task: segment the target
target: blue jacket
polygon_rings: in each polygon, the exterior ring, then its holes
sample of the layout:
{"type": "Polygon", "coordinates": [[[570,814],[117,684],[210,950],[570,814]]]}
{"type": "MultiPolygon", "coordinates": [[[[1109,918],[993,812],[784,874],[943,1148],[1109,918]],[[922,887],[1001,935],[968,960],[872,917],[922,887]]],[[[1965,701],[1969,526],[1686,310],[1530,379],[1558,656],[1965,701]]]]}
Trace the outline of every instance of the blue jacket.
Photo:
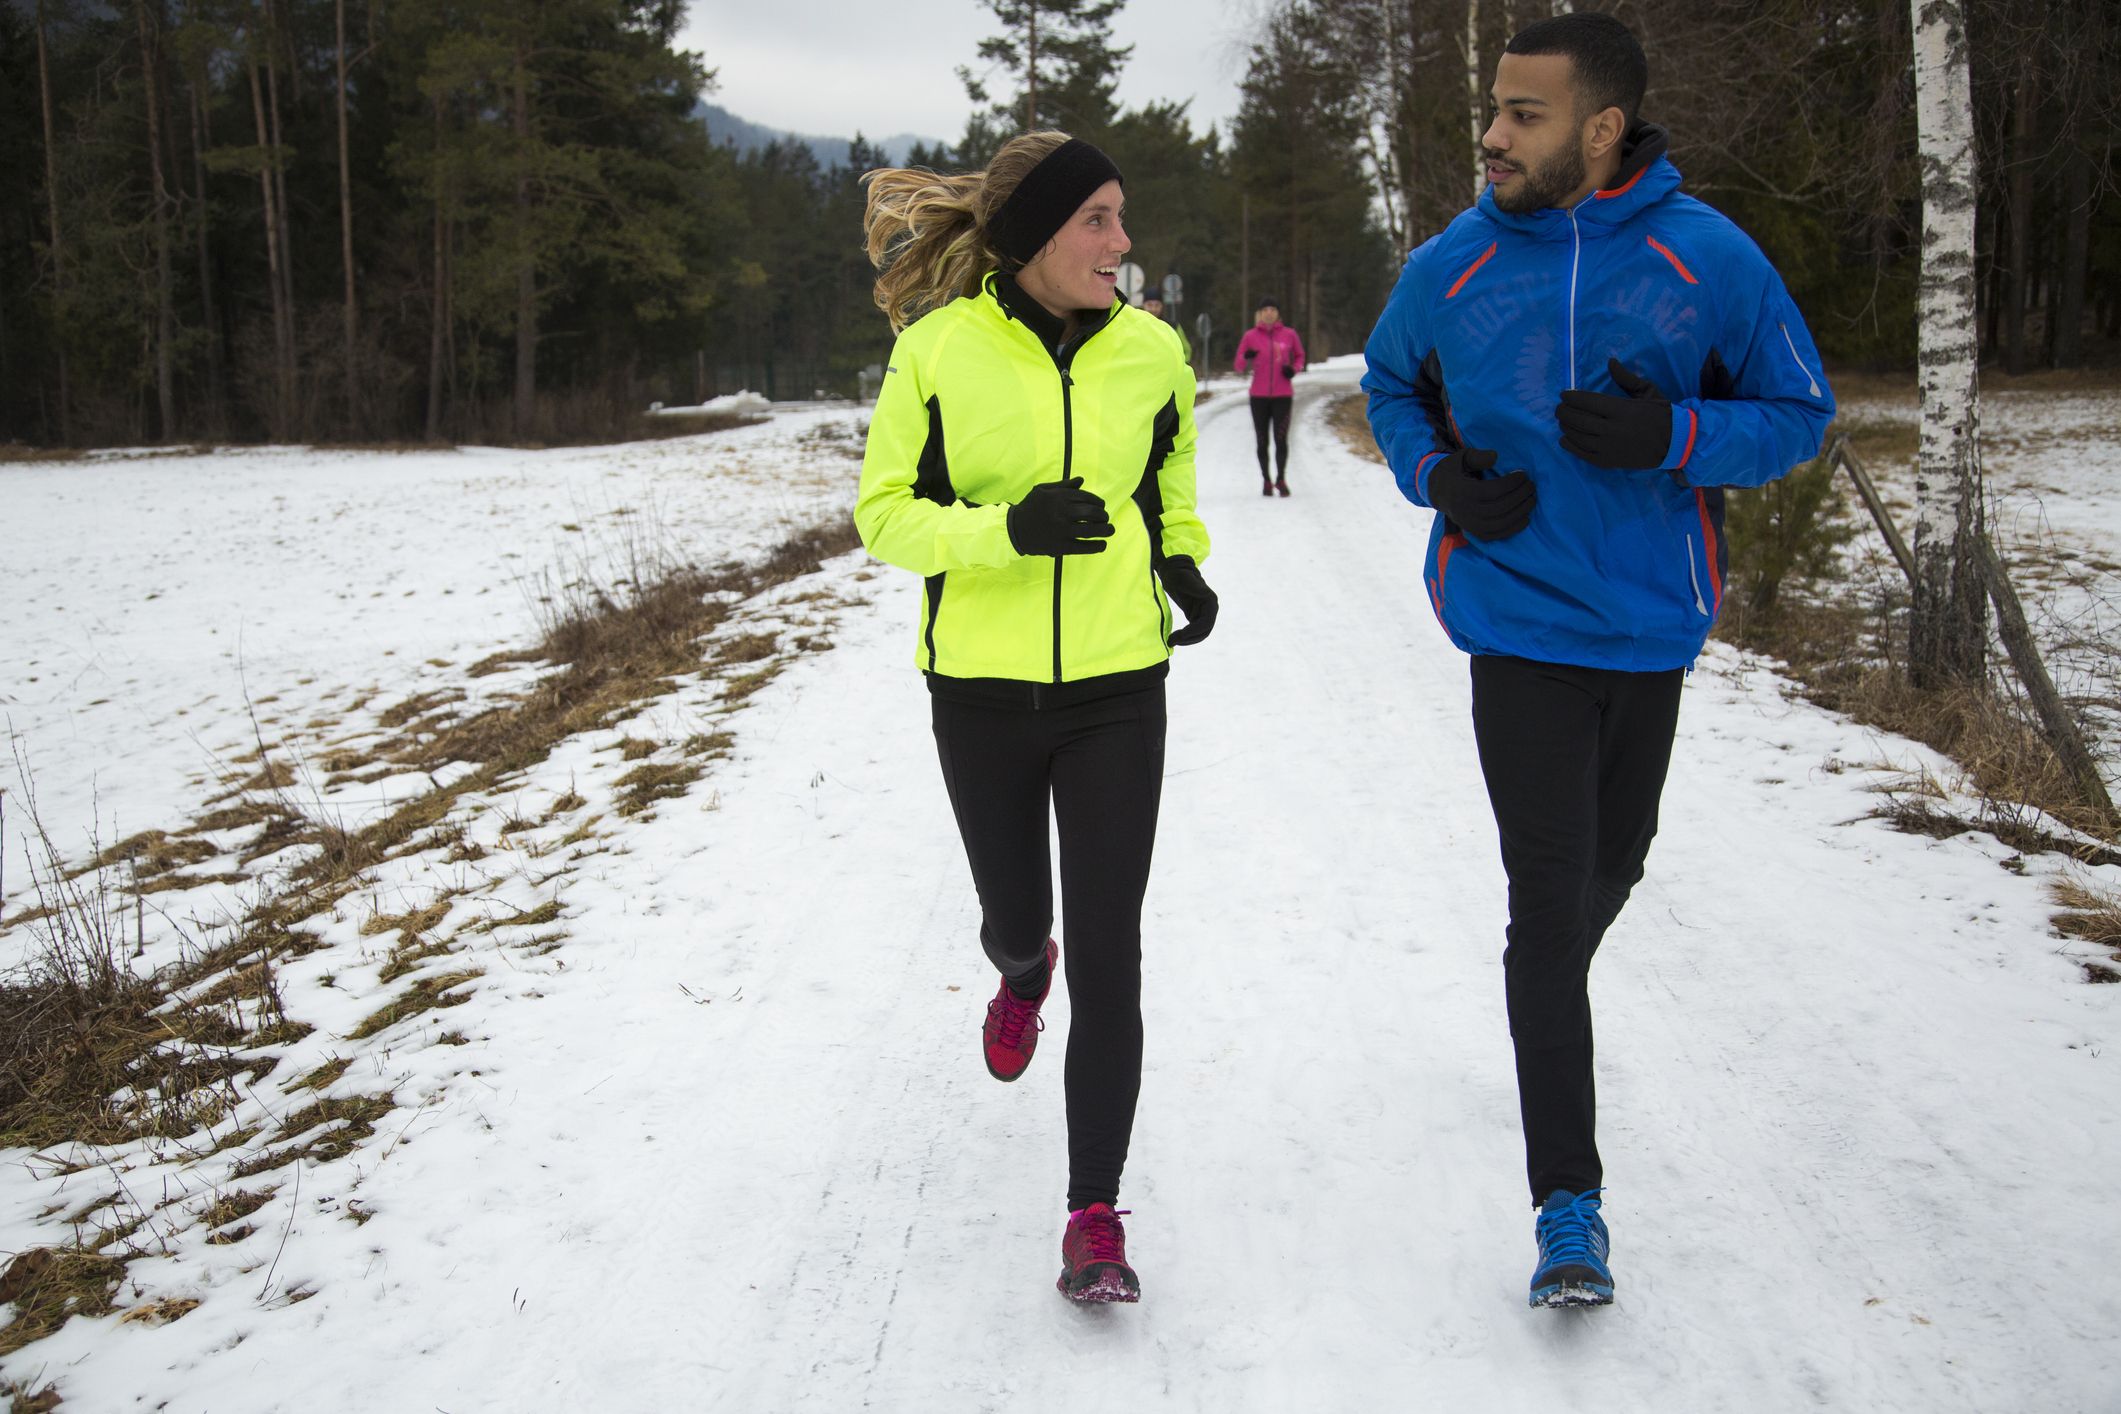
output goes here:
{"type": "Polygon", "coordinates": [[[1724,216],[1680,191],[1662,129],[1644,123],[1631,131],[1619,179],[1570,208],[1504,213],[1490,192],[1411,255],[1366,347],[1369,424],[1404,495],[1425,507],[1428,470],[1458,447],[1496,450],[1495,475],[1522,468],[1535,483],[1537,503],[1525,530],[1501,541],[1470,540],[1439,514],[1432,529],[1423,576],[1437,617],[1463,651],[1646,672],[1692,665],[1720,609],[1726,565],[1723,487],[1763,485],[1817,454],[1835,406],[1806,325],[1759,247],[1724,216]],[[1609,356],[1647,377],[1673,401],[1671,444],[1659,470],[1615,472],[1563,450],[1556,410],[1564,388],[1620,394],[1608,372],[1609,356]]]}

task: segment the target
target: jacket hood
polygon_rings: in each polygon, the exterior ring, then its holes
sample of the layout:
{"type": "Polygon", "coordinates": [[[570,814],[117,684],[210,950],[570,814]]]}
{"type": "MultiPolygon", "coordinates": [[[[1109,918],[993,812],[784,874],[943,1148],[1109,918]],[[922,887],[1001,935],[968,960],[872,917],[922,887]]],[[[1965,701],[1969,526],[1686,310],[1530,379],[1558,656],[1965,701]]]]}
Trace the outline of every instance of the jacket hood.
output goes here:
{"type": "Polygon", "coordinates": [[[1681,175],[1668,158],[1669,134],[1661,125],[1639,121],[1623,138],[1621,164],[1612,187],[1592,192],[1570,209],[1549,207],[1526,213],[1505,212],[1495,203],[1492,187],[1482,191],[1477,208],[1488,220],[1544,238],[1565,239],[1582,225],[1594,228],[1617,226],[1678,188],[1681,175]]]}

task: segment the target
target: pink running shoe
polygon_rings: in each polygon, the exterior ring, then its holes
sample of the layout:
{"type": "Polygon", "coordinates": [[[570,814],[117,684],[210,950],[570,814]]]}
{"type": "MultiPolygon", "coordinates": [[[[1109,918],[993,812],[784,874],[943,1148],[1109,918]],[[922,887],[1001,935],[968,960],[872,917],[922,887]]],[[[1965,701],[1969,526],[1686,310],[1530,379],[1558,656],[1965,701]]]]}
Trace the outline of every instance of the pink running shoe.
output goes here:
{"type": "Polygon", "coordinates": [[[1140,1301],[1139,1278],[1126,1261],[1124,1228],[1119,1219],[1126,1214],[1100,1202],[1071,1213],[1063,1241],[1064,1267],[1057,1284],[1060,1293],[1076,1302],[1131,1303],[1140,1301]]]}
{"type": "Polygon", "coordinates": [[[1051,972],[1058,966],[1058,944],[1049,938],[1047,948],[1049,976],[1045,989],[1035,999],[1018,998],[1004,979],[994,1000],[990,1002],[983,1028],[983,1047],[988,1070],[998,1080],[1011,1083],[1023,1073],[1032,1059],[1043,1023],[1038,1013],[1052,986],[1051,972]]]}

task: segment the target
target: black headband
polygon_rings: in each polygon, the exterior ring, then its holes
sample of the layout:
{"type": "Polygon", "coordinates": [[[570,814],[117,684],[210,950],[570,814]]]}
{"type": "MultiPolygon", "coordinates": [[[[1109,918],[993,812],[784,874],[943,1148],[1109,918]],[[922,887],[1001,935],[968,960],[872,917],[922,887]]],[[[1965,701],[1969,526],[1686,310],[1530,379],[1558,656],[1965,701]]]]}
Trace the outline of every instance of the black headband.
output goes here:
{"type": "Polygon", "coordinates": [[[990,219],[986,234],[991,248],[1017,269],[1032,260],[1090,196],[1109,181],[1124,181],[1119,170],[1105,153],[1081,139],[1070,138],[1039,162],[1023,179],[990,219]]]}

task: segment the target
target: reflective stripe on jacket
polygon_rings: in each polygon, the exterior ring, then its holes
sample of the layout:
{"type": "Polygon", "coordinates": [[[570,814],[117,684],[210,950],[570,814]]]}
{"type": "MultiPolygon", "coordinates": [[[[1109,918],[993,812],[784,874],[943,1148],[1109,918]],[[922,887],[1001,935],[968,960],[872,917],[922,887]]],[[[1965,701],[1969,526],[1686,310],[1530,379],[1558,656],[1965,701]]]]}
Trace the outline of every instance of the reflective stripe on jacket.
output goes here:
{"type": "Polygon", "coordinates": [[[1060,683],[1153,667],[1168,660],[1172,613],[1153,568],[1166,555],[1205,560],[1210,543],[1195,508],[1194,378],[1168,325],[1120,301],[1055,354],[1002,304],[992,274],[978,295],[954,300],[905,328],[894,345],[872,417],[854,517],[863,542],[877,558],[926,577],[916,661],[921,670],[945,676],[1060,683]],[[1035,484],[1072,476],[1103,499],[1116,531],[1099,554],[1019,556],[1009,540],[1005,515],[1035,484]]]}
{"type": "Polygon", "coordinates": [[[1467,652],[1645,672],[1692,664],[1720,608],[1727,557],[1723,540],[1724,486],[1760,486],[1816,455],[1835,405],[1804,320],[1758,246],[1724,216],[1680,191],[1662,129],[1643,123],[1631,132],[1619,179],[1570,208],[1504,213],[1490,192],[1411,255],[1366,347],[1369,423],[1403,494],[1427,507],[1427,475],[1447,453],[1462,446],[1496,451],[1495,475],[1524,469],[1538,496],[1528,528],[1502,541],[1473,541],[1436,516],[1423,575],[1432,607],[1454,642],[1467,652]],[[1671,441],[1658,469],[1619,471],[1594,466],[1562,448],[1556,406],[1569,387],[1616,394],[1609,357],[1651,380],[1672,402],[1671,441]]]}

